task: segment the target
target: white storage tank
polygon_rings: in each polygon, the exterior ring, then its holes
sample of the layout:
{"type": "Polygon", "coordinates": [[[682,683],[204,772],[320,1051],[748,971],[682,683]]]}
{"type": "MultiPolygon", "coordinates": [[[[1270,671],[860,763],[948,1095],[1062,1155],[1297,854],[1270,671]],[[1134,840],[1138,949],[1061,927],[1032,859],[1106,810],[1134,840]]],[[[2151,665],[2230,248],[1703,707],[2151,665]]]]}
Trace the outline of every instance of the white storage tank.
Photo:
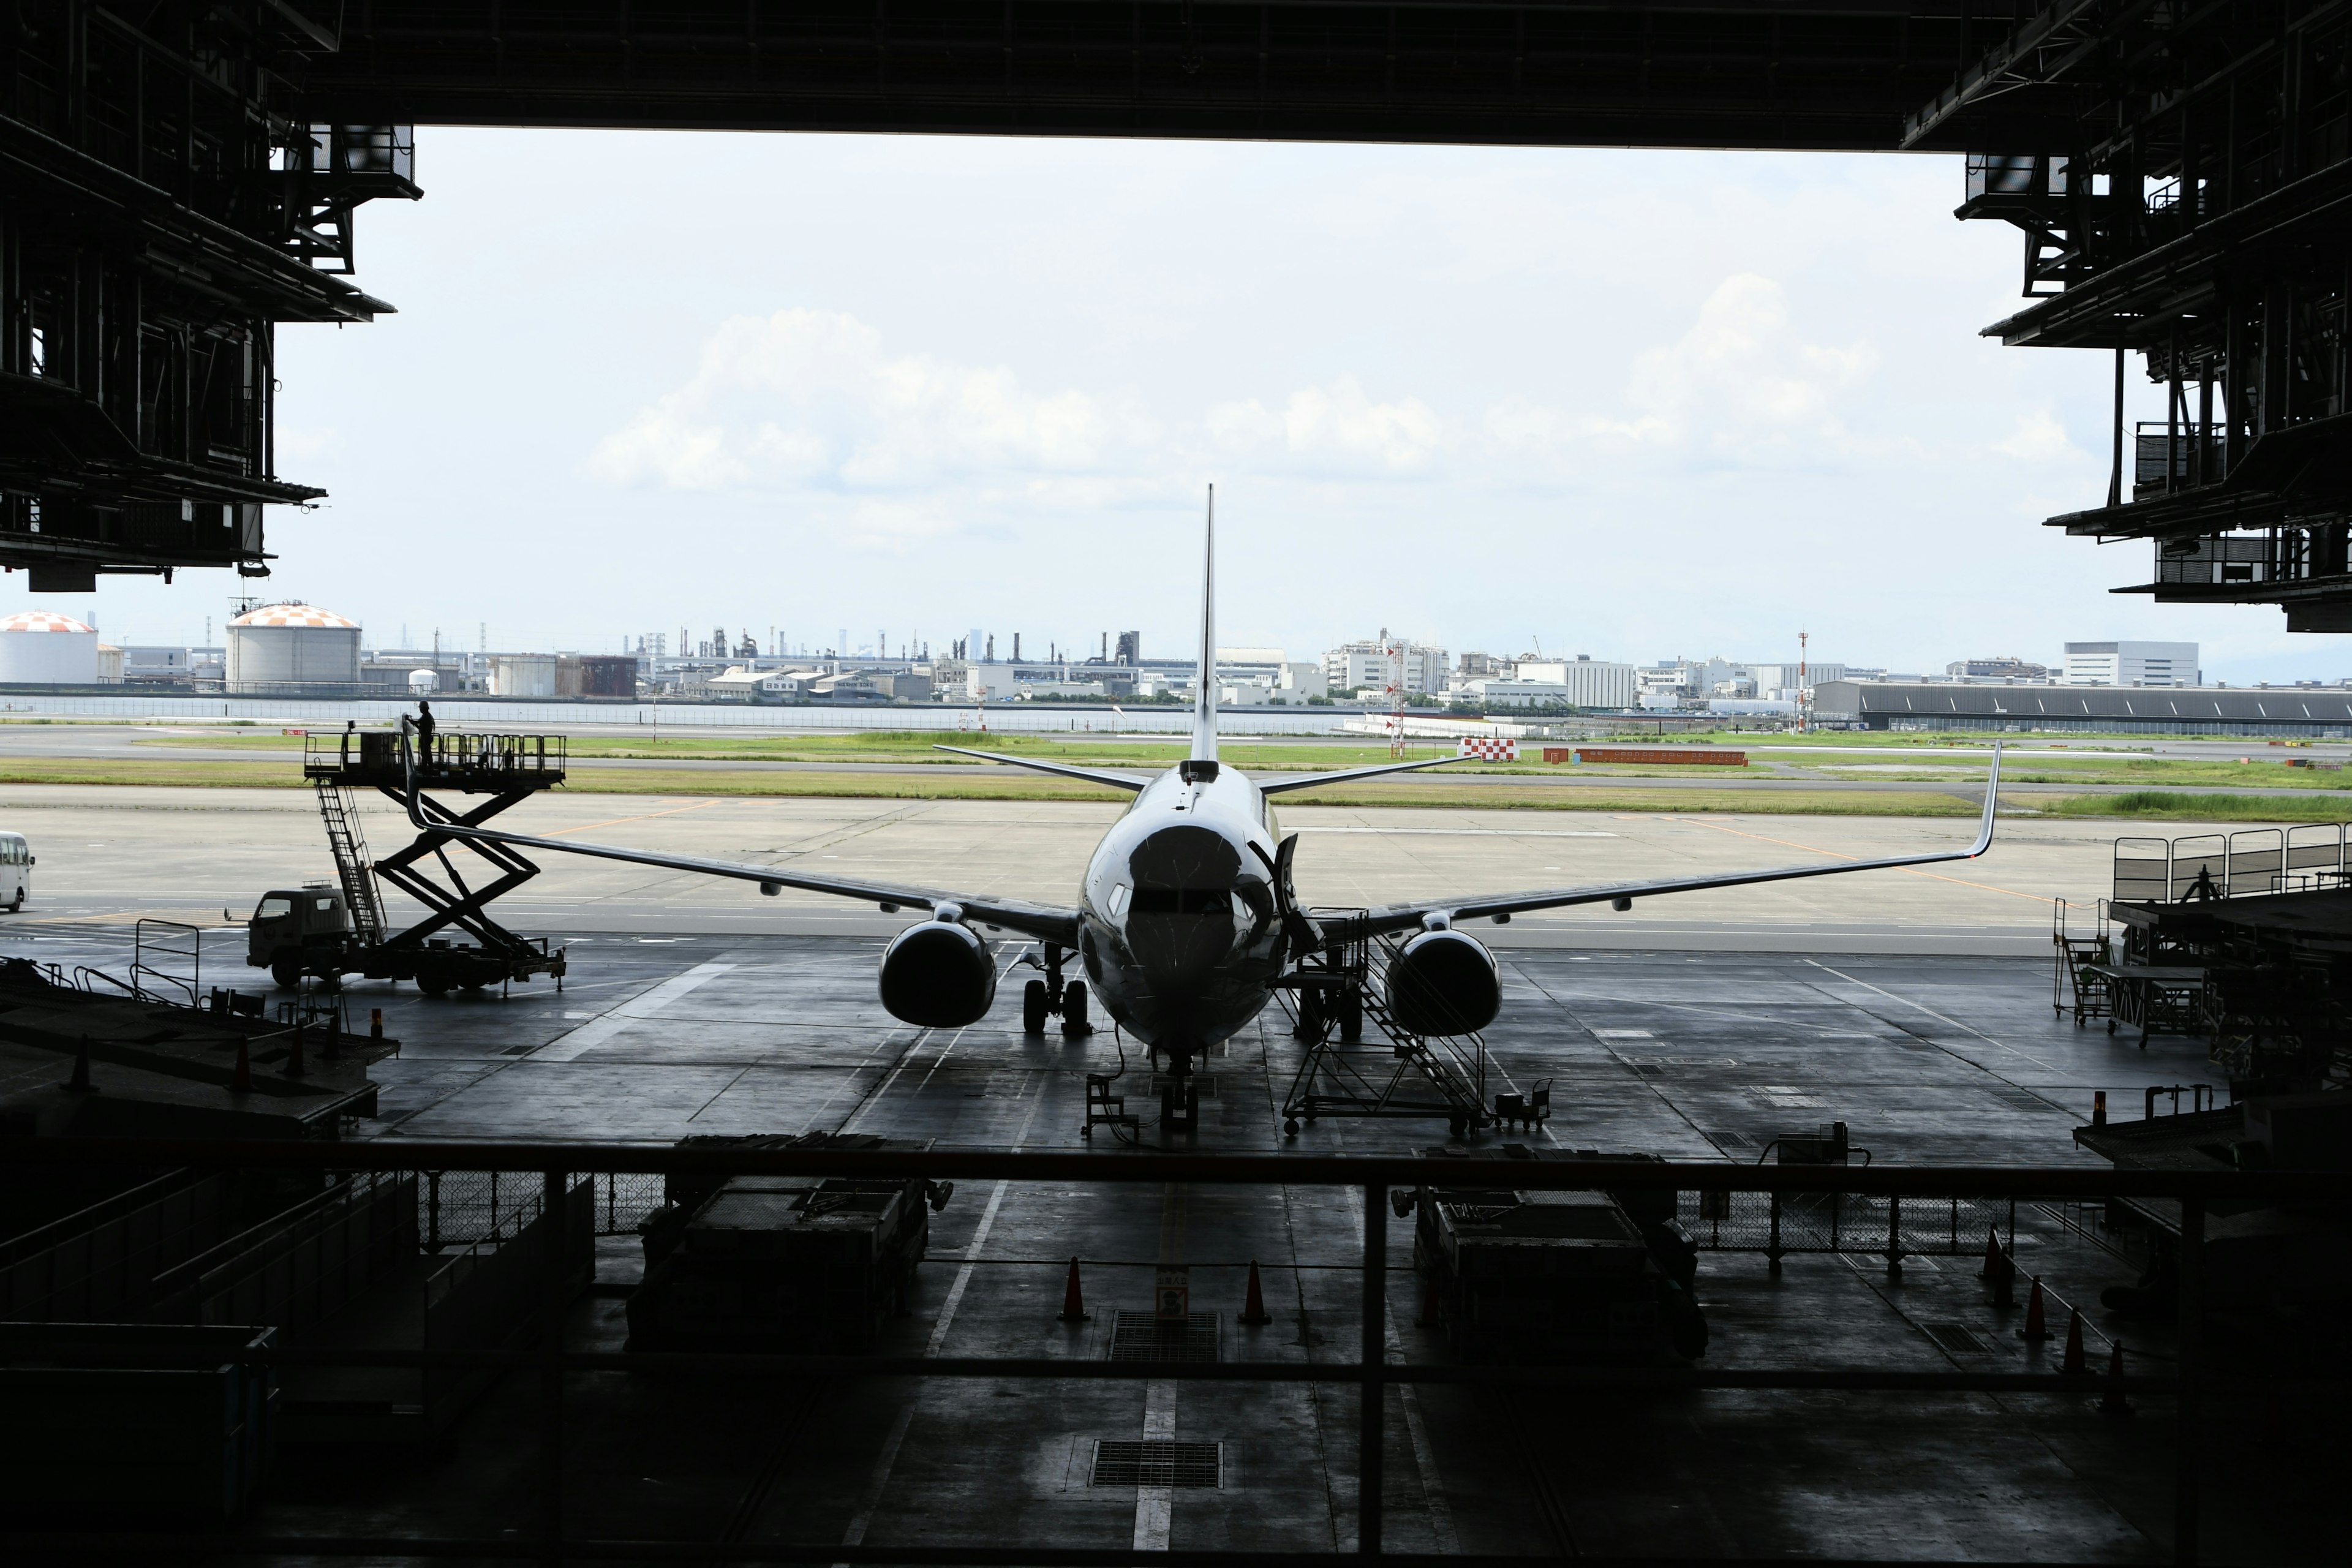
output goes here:
{"type": "Polygon", "coordinates": [[[47,611],[27,611],[0,619],[0,684],[95,685],[99,678],[98,635],[94,628],[69,616],[47,611]]]}
{"type": "Polygon", "coordinates": [[[407,677],[407,686],[414,695],[430,696],[439,689],[439,677],[435,669],[428,668],[419,668],[411,670],[407,677]]]}
{"type": "Polygon", "coordinates": [[[360,626],[355,622],[317,606],[292,601],[253,608],[231,621],[226,629],[225,683],[229,692],[266,692],[287,687],[356,686],[360,679],[360,626]]]}
{"type": "Polygon", "coordinates": [[[491,660],[490,691],[497,696],[514,698],[551,698],[557,694],[557,660],[554,655],[493,655],[491,660]]]}

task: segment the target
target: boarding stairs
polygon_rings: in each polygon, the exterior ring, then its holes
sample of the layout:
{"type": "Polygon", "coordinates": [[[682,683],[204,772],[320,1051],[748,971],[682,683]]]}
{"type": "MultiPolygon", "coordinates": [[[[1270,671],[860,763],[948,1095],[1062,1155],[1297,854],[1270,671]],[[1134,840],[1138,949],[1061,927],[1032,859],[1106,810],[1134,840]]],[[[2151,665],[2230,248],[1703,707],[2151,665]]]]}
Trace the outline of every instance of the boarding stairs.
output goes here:
{"type": "Polygon", "coordinates": [[[1391,937],[1372,938],[1362,931],[1362,910],[1316,910],[1309,916],[1328,937],[1322,949],[1307,954],[1286,980],[1295,1034],[1305,1051],[1283,1106],[1285,1133],[1295,1136],[1301,1123],[1328,1117],[1443,1118],[1455,1138],[1467,1136],[1494,1119],[1486,1110],[1487,1056],[1482,1035],[1473,1033],[1456,1037],[1423,1037],[1405,1030],[1385,1002],[1385,987],[1374,984],[1375,952],[1381,969],[1397,959],[1401,945],[1391,937]],[[1366,1043],[1366,1023],[1377,1038],[1366,1043]]]}
{"type": "Polygon", "coordinates": [[[381,942],[385,935],[385,919],[374,875],[349,786],[332,776],[313,776],[313,782],[338,879],[356,939],[371,946],[381,942]]]}

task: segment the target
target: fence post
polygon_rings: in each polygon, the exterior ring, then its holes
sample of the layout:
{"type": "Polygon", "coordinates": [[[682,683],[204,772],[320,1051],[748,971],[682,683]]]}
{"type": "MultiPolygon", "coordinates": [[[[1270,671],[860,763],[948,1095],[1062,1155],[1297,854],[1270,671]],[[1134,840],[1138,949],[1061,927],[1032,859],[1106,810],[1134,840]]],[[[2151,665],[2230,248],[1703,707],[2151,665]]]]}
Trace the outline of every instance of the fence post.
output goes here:
{"type": "Polygon", "coordinates": [[[427,1249],[437,1252],[441,1244],[439,1221],[440,1217],[440,1171],[426,1172],[427,1183],[427,1249]]]}
{"type": "Polygon", "coordinates": [[[1364,1226],[1360,1363],[1359,1555],[1376,1558],[1381,1552],[1384,1437],[1385,1291],[1388,1194],[1384,1186],[1370,1185],[1363,1192],[1364,1226]]]}
{"type": "Polygon", "coordinates": [[[2204,1199],[2188,1196],[2180,1201],[2179,1280],[2178,1345],[2179,1390],[2176,1401],[2176,1510],[2174,1562],[2185,1568],[2197,1563],[2199,1555],[2199,1423],[2202,1418],[2198,1386],[2201,1362],[2202,1258],[2206,1215],[2204,1199]]]}
{"type": "Polygon", "coordinates": [[[543,1191],[540,1227],[542,1238],[541,1276],[541,1458],[542,1561],[551,1568],[562,1568],[563,1454],[562,1445],[563,1392],[562,1320],[564,1293],[567,1230],[565,1206],[566,1173],[553,1169],[543,1173],[543,1191]]]}
{"type": "Polygon", "coordinates": [[[1781,1245],[1781,1194],[1776,1190],[1769,1194],[1769,1232],[1767,1249],[1769,1273],[1773,1277],[1779,1277],[1782,1269],[1781,1259],[1784,1250],[1781,1245]]]}
{"type": "Polygon", "coordinates": [[[1899,1195],[1890,1194],[1888,1202],[1888,1237],[1886,1252],[1886,1268],[1890,1278],[1899,1277],[1902,1271],[1903,1250],[1900,1239],[1901,1211],[1899,1195]]]}

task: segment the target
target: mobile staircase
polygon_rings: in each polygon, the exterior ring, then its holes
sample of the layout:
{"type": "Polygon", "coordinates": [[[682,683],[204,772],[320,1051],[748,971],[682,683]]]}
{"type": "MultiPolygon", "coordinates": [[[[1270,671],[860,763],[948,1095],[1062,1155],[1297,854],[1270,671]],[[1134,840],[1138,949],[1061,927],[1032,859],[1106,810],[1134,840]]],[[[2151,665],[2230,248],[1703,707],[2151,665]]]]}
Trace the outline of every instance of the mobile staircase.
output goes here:
{"type": "Polygon", "coordinates": [[[1296,1137],[1301,1126],[1325,1117],[1443,1118],[1455,1139],[1465,1138],[1495,1119],[1486,1109],[1487,1055],[1482,1034],[1444,1037],[1415,1035],[1404,1029],[1386,1004],[1384,984],[1373,984],[1401,951],[1397,940],[1366,933],[1362,910],[1318,909],[1307,912],[1323,939],[1285,979],[1285,990],[1297,1001],[1286,1003],[1305,1053],[1284,1101],[1284,1133],[1296,1137]],[[1367,1022],[1377,1037],[1366,1042],[1367,1022]]]}

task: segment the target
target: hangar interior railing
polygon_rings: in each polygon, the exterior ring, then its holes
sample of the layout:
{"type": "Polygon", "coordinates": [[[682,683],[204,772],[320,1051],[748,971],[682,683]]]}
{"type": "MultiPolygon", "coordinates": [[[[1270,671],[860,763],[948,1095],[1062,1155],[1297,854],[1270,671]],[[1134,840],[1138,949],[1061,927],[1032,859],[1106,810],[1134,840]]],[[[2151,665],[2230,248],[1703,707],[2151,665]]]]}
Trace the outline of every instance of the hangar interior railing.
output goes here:
{"type": "MultiPolygon", "coordinates": [[[[1835,1251],[1842,1210],[1895,1268],[1907,1257],[1965,1252],[1963,1228],[1986,1219],[1998,1254],[2000,1210],[2033,1203],[2087,1233],[2119,1205],[2168,1218],[2177,1338],[2170,1367],[2043,1372],[1913,1371],[1877,1366],[1706,1367],[1401,1360],[1389,1346],[1389,1225],[1362,1226],[1360,1342],[1352,1362],[1080,1359],[1056,1357],[572,1351],[551,1331],[526,1340],[370,1351],[278,1345],[264,1331],[228,1351],[167,1325],[131,1324],[74,1350],[73,1364],[139,1368],[367,1366],[478,1380],[524,1371],[539,1379],[536,1529],[483,1539],[346,1532],[177,1534],[112,1530],[0,1530],[0,1552],[17,1561],[229,1552],[253,1560],[362,1556],[497,1561],[640,1561],[1196,1563],[1421,1560],[1383,1550],[1384,1396],[1389,1384],[1473,1384],[1522,1389],[1793,1390],[2167,1398],[2174,1402],[2175,1561],[2197,1562],[2204,1443],[2201,1401],[2314,1383],[2309,1368],[2207,1364],[2207,1215],[2270,1203],[2335,1208],[2352,1201],[2352,1173],[1673,1163],[1643,1159],[1341,1156],[756,1149],[501,1142],[427,1144],[0,1138],[0,1172],[94,1165],[175,1171],[189,1205],[230,1178],[306,1176],[328,1184],[306,1206],[323,1215],[370,1215],[369,1237],[415,1241],[423,1173],[449,1203],[466,1181],[469,1206],[504,1187],[505,1210],[451,1226],[460,1256],[434,1277],[505,1255],[509,1288],[536,1300],[537,1323],[553,1324],[582,1287],[577,1257],[532,1219],[557,1211],[574,1234],[614,1228],[623,1204],[645,1202],[652,1178],[747,1176],[1355,1188],[1367,1216],[1406,1212],[1403,1191],[1429,1186],[1665,1196],[1697,1226],[1753,1229],[1759,1214],[1797,1249],[1835,1251]],[[1352,1384],[1359,1390],[1355,1551],[1324,1552],[1073,1549],[950,1541],[902,1546],[593,1538],[567,1533],[563,1468],[568,1373],[620,1370],[970,1380],[1161,1380],[1352,1384]]],[[[188,1288],[268,1293],[286,1270],[224,1270],[236,1244],[215,1245],[167,1270],[188,1288]]],[[[321,1228],[273,1244],[273,1259],[321,1228]]]]}

